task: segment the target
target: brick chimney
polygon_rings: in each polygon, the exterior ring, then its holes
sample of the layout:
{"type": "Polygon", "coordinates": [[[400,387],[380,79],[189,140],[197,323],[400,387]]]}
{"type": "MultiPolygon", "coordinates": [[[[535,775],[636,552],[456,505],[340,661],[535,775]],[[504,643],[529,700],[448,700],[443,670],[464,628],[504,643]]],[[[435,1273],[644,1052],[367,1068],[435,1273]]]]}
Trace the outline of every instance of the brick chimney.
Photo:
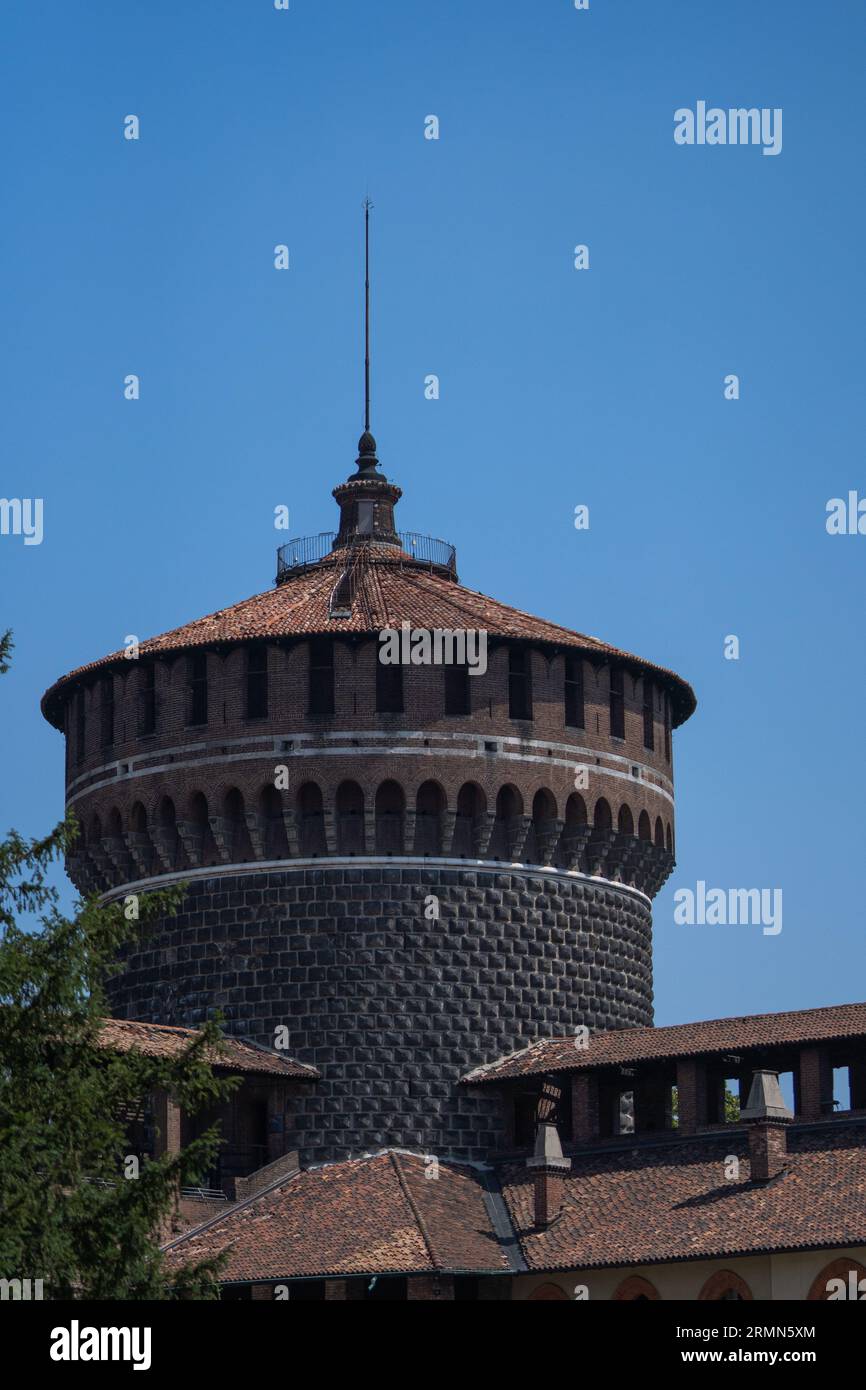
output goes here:
{"type": "Polygon", "coordinates": [[[751,1181],[765,1182],[776,1176],[785,1169],[787,1157],[786,1126],[795,1118],[785,1104],[780,1089],[777,1070],[759,1069],[753,1072],[753,1079],[746,1108],[742,1110],[740,1118],[748,1124],[749,1134],[751,1181]]]}
{"type": "Polygon", "coordinates": [[[534,1155],[527,1160],[527,1166],[534,1176],[534,1224],[536,1229],[547,1229],[560,1215],[562,1205],[563,1175],[571,1169],[571,1160],[564,1157],[556,1125],[548,1122],[541,1122],[537,1128],[534,1155]]]}

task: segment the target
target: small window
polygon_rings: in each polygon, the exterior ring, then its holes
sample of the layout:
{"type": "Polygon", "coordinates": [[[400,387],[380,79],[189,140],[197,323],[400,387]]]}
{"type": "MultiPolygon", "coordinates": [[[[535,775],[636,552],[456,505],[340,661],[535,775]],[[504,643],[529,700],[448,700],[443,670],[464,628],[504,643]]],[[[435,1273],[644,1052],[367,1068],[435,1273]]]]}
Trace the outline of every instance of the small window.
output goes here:
{"type": "Polygon", "coordinates": [[[643,687],[643,735],[644,747],[649,750],[654,750],[653,684],[648,678],[644,678],[643,687]]]}
{"type": "Polygon", "coordinates": [[[138,697],[139,701],[138,718],[138,736],[146,736],[154,733],[156,728],[155,664],[149,663],[139,669],[139,684],[138,697]]]}
{"type": "Polygon", "coordinates": [[[445,691],[445,715],[450,716],[464,716],[470,714],[470,680],[468,667],[464,664],[444,667],[445,691]]]}
{"type": "Polygon", "coordinates": [[[79,689],[75,698],[76,759],[78,763],[84,762],[86,747],[86,731],[84,689],[79,689]]]}
{"type": "Polygon", "coordinates": [[[386,664],[377,659],[376,664],[376,711],[386,713],[401,713],[403,709],[403,669],[400,663],[386,664]]]}
{"type": "Polygon", "coordinates": [[[190,704],[189,725],[205,725],[208,721],[207,653],[203,652],[196,652],[189,659],[190,704]]]}
{"type": "Polygon", "coordinates": [[[310,640],[309,648],[309,713],[315,715],[332,715],[335,711],[334,648],[333,640],[327,637],[317,637],[310,640]]]}
{"type": "Polygon", "coordinates": [[[671,722],[670,699],[666,691],[664,698],[664,744],[665,758],[669,763],[671,759],[671,722]]]}
{"type": "Polygon", "coordinates": [[[582,658],[575,656],[567,656],[565,660],[565,726],[580,728],[585,728],[583,673],[583,665],[582,658]]]}
{"type": "Polygon", "coordinates": [[[252,719],[268,717],[268,652],[266,646],[260,645],[249,648],[247,655],[247,718],[252,719]]]}
{"type": "Polygon", "coordinates": [[[525,720],[532,720],[531,662],[530,653],[526,648],[511,647],[509,651],[509,714],[512,719],[525,720]]]}
{"type": "Polygon", "coordinates": [[[100,720],[101,726],[101,743],[104,748],[114,745],[115,730],[114,678],[110,674],[102,681],[101,692],[100,720]]]}
{"type": "Polygon", "coordinates": [[[610,731],[611,737],[624,739],[625,735],[624,706],[624,692],[623,671],[621,667],[613,666],[610,670],[610,692],[609,699],[610,721],[610,731]]]}

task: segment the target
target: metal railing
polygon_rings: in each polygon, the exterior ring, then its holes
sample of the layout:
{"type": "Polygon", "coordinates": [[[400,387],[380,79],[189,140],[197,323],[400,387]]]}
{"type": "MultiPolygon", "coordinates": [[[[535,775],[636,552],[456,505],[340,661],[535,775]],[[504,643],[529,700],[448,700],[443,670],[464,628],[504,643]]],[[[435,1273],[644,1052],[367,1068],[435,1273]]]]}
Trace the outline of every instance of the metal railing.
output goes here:
{"type": "Polygon", "coordinates": [[[402,548],[416,560],[429,565],[447,570],[456,577],[456,548],[447,541],[412,532],[399,532],[402,548]]]}
{"type": "Polygon", "coordinates": [[[277,581],[290,572],[301,571],[319,562],[330,554],[336,536],[336,532],[322,532],[315,535],[292,539],[278,548],[277,555],[277,581]]]}
{"type": "MultiPolygon", "coordinates": [[[[315,535],[292,539],[278,548],[277,557],[277,584],[292,574],[300,573],[330,556],[336,536],[336,532],[323,532],[315,535]]],[[[456,548],[447,541],[412,532],[399,532],[398,536],[403,552],[413,560],[432,569],[444,569],[451,577],[456,578],[456,548]]]]}

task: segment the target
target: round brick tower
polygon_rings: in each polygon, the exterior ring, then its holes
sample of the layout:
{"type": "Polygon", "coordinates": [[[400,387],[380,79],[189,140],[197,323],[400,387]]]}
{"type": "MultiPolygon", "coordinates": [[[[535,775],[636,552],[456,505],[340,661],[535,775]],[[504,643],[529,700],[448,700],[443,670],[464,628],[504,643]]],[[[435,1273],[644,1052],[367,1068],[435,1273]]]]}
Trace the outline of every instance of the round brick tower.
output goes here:
{"type": "Polygon", "coordinates": [[[352,477],[335,489],[340,530],[281,546],[275,588],[141,644],[137,653],[116,652],[60,679],[43,697],[44,716],[66,735],[67,800],[83,830],[67,868],[77,887],[110,899],[181,881],[187,885],[182,911],[150,931],[111,986],[112,1007],[118,1017],[190,1026],[219,1007],[231,1032],[273,1047],[276,1038],[323,1074],[314,1091],[297,1099],[289,1142],[306,1160],[335,1158],[388,1144],[480,1158],[506,1139],[498,1103],[456,1085],[466,1070],[546,1035],[652,1023],[651,901],[675,863],[671,733],[696,704],[690,687],[672,672],[459,586],[454,549],[444,542],[395,530],[394,508],[402,492],[379,471],[375,440],[366,428],[352,477]],[[382,662],[384,631],[396,631],[406,664],[382,662]],[[415,637],[440,632],[428,663],[415,637]],[[464,654],[458,639],[475,634],[464,654]]]}
{"type": "Polygon", "coordinates": [[[67,738],[67,799],[83,829],[68,870],[79,889],[112,898],[179,881],[188,884],[183,910],[144,939],[112,986],[113,1011],[120,1017],[193,1026],[218,1006],[230,1031],[273,1046],[277,1028],[286,1028],[290,1053],[320,1068],[323,1078],[309,1098],[298,1098],[293,1143],[309,1158],[330,1158],[388,1143],[477,1158],[502,1140],[497,1105],[456,1088],[465,1070],[547,1035],[652,1022],[651,901],[675,862],[671,730],[693,711],[694,694],[677,676],[605,644],[522,613],[460,586],[450,545],[393,529],[399,490],[379,472],[373,438],[365,431],[354,475],[334,491],[340,507],[340,530],[281,547],[275,588],[141,645],[137,660],[116,652],[59,680],[43,697],[44,714],[67,738]],[[487,664],[384,664],[381,633],[407,626],[406,645],[418,632],[475,633],[487,664]]]}

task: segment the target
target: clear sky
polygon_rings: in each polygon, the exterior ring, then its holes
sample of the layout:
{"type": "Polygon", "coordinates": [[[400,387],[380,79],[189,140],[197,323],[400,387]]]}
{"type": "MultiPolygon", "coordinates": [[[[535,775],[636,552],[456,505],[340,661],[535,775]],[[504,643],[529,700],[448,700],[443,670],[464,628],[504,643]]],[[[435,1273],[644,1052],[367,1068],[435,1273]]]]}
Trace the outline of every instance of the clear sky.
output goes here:
{"type": "Polygon", "coordinates": [[[467,585],[676,669],[696,687],[699,711],[675,738],[679,866],[654,906],[657,1023],[864,999],[864,535],[828,536],[826,502],[866,486],[863,458],[863,176],[866,9],[861,1],[592,0],[584,12],[568,0],[292,0],[287,12],[267,0],[47,0],[6,8],[0,74],[5,209],[0,221],[3,496],[44,499],[43,544],[0,535],[0,624],[15,628],[15,667],[0,683],[0,823],[40,833],[63,813],[62,740],[38,714],[39,695],[60,674],[119,646],[127,633],[148,637],[268,587],[274,573],[274,506],[289,505],[292,536],[334,528],[333,486],[351,471],[361,422],[361,203],[368,189],[375,203],[374,426],[384,471],[404,487],[400,525],[454,540],[467,585]],[[783,889],[783,929],[675,925],[673,892],[701,880],[709,886],[783,889]],[[758,146],[677,146],[675,110],[711,106],[783,109],[783,150],[767,157],[758,146]],[[274,245],[289,245],[290,270],[274,270],[274,245]],[[126,374],[140,375],[141,399],[124,400],[126,374]],[[578,503],[590,506],[590,530],[573,528],[578,503]],[[740,660],[723,659],[726,635],[739,636],[740,660]],[[440,400],[425,400],[425,376],[440,376],[440,400]],[[127,115],[140,117],[140,140],[123,139],[127,115]],[[589,270],[574,270],[575,245],[589,246],[589,270]],[[739,375],[740,399],[724,399],[724,378],[739,375]],[[439,140],[423,138],[428,115],[440,119],[439,140]]]}

